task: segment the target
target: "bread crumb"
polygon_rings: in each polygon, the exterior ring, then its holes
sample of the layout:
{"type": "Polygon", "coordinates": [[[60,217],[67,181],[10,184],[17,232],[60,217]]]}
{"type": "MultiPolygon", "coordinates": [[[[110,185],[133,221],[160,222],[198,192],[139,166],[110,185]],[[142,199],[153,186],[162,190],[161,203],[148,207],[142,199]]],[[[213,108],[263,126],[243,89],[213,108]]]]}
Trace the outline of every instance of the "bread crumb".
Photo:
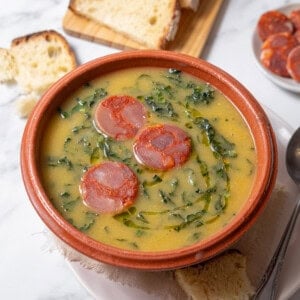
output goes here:
{"type": "Polygon", "coordinates": [[[21,95],[16,101],[15,105],[16,105],[17,114],[22,118],[27,118],[31,112],[38,101],[40,97],[39,95],[34,93],[30,93],[30,94],[21,95]]]}

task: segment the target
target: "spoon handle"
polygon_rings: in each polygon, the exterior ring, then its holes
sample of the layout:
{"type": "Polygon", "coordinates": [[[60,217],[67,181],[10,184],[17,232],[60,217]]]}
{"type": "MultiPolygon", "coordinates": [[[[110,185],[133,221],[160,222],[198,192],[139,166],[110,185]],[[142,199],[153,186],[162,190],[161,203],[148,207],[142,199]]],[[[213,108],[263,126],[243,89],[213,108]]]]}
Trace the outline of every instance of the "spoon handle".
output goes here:
{"type": "MultiPolygon", "coordinates": [[[[282,235],[281,239],[271,260],[265,273],[255,294],[254,299],[259,299],[262,293],[267,287],[269,288],[267,293],[270,300],[276,299],[280,274],[281,269],[284,262],[285,256],[291,236],[297,220],[300,210],[300,196],[298,199],[289,221],[282,235]]],[[[264,294],[264,299],[267,297],[264,294]]]]}

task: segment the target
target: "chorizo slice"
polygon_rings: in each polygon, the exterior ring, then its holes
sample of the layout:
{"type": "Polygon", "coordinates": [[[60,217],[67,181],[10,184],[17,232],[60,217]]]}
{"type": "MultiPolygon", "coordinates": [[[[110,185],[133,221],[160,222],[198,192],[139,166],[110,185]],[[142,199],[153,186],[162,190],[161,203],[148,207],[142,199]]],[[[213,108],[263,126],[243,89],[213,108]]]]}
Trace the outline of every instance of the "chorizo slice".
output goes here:
{"type": "Polygon", "coordinates": [[[262,41],[265,41],[269,36],[277,33],[284,32],[292,33],[294,29],[292,21],[284,14],[278,11],[274,10],[273,11],[269,11],[261,15],[261,16],[257,24],[257,30],[258,34],[262,41]]]}
{"type": "Polygon", "coordinates": [[[300,45],[296,47],[289,53],[287,61],[287,69],[290,75],[295,81],[300,82],[300,45]]]}
{"type": "Polygon", "coordinates": [[[295,29],[298,30],[300,30],[300,8],[299,10],[295,10],[291,12],[289,16],[291,21],[292,21],[293,24],[295,29]]]}
{"type": "Polygon", "coordinates": [[[284,32],[282,33],[278,33],[270,36],[262,45],[262,49],[260,57],[261,62],[267,69],[276,74],[280,76],[286,77],[290,77],[289,73],[286,66],[287,62],[287,58],[291,50],[298,45],[298,42],[294,35],[292,35],[289,33],[284,32]]]}
{"type": "Polygon", "coordinates": [[[188,135],[182,129],[172,125],[164,124],[158,124],[151,126],[145,127],[137,136],[133,146],[134,154],[138,162],[149,168],[157,170],[167,170],[182,165],[189,157],[191,150],[191,141],[188,135]]]}
{"type": "Polygon", "coordinates": [[[96,165],[88,169],[82,176],[80,186],[80,192],[83,199],[83,203],[92,210],[98,213],[110,213],[115,214],[132,205],[137,197],[138,191],[138,181],[137,177],[131,169],[125,164],[117,162],[108,161],[96,165]]]}
{"type": "Polygon", "coordinates": [[[107,98],[100,102],[97,107],[95,111],[94,118],[94,122],[95,126],[100,132],[117,140],[124,140],[129,139],[134,137],[139,129],[144,125],[146,118],[146,110],[142,103],[133,97],[125,95],[115,95],[107,98]]]}

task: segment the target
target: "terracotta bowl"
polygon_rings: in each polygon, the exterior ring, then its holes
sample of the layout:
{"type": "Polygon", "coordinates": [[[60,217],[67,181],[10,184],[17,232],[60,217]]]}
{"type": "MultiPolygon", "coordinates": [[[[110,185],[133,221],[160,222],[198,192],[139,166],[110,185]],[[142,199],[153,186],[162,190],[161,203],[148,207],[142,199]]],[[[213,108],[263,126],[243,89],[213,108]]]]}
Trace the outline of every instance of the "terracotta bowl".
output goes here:
{"type": "Polygon", "coordinates": [[[161,51],[150,51],[132,51],[119,53],[96,59],[81,66],[68,74],[52,86],[42,97],[28,121],[23,136],[21,151],[21,166],[24,183],[29,197],[38,214],[50,230],[60,239],[68,245],[82,254],[100,262],[104,262],[117,266],[148,270],[167,270],[190,265],[207,260],[231,246],[235,242],[250,228],[261,212],[270,196],[276,179],[277,169],[277,152],[275,138],[270,124],[264,111],[249,91],[227,73],[216,67],[202,60],[173,52],[161,51]],[[155,252],[142,252],[119,249],[96,241],[79,231],[66,221],[54,207],[46,194],[41,181],[39,165],[39,154],[41,139],[45,125],[50,117],[63,100],[84,83],[110,72],[131,67],[149,67],[149,66],[179,69],[209,83],[223,93],[235,106],[248,124],[254,140],[257,152],[257,173],[251,194],[243,208],[227,226],[209,238],[187,247],[178,250],[155,252]]]}

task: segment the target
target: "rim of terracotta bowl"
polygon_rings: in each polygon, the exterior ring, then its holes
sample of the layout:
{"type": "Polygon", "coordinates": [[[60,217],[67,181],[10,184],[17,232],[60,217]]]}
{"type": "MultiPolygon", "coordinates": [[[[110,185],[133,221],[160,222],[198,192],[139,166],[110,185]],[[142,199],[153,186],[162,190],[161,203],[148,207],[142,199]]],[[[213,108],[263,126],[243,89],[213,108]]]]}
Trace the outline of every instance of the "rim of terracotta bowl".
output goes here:
{"type": "Polygon", "coordinates": [[[276,180],[277,170],[277,149],[274,132],[268,119],[262,108],[249,91],[240,83],[225,71],[203,60],[174,52],[155,50],[139,50],[118,53],[99,58],[82,65],[72,71],[57,82],[46,92],[38,103],[28,120],[24,131],[21,148],[21,167],[23,179],[27,193],[32,204],[43,221],[55,235],[80,253],[98,261],[118,266],[148,270],[164,270],[182,267],[204,261],[216,255],[226,249],[241,237],[245,231],[251,227],[265,206],[270,196],[276,180]],[[255,143],[257,155],[257,172],[252,191],[246,203],[229,224],[210,237],[188,247],[167,251],[145,252],[121,249],[101,243],[89,237],[75,228],[62,217],[48,198],[39,175],[39,155],[41,137],[47,120],[65,98],[83,84],[104,74],[131,67],[157,67],[178,69],[195,76],[209,83],[222,92],[241,114],[248,125],[255,143]]]}

